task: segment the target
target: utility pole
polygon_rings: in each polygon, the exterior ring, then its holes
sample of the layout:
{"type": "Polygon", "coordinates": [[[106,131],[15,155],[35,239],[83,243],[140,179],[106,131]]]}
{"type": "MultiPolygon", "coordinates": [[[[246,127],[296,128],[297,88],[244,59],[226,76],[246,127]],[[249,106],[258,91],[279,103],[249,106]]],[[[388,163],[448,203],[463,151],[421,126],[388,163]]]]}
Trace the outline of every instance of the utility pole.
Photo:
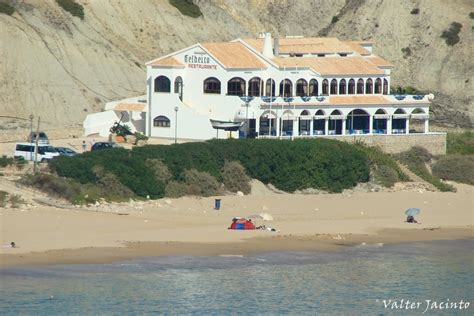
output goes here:
{"type": "Polygon", "coordinates": [[[36,133],[35,141],[34,158],[34,170],[33,168],[34,173],[36,173],[37,167],[37,162],[38,144],[39,137],[40,123],[40,117],[38,116],[37,130],[36,133]]]}
{"type": "Polygon", "coordinates": [[[32,114],[29,115],[30,125],[30,143],[32,143],[32,137],[31,139],[33,128],[33,118],[34,118],[32,114]]]}

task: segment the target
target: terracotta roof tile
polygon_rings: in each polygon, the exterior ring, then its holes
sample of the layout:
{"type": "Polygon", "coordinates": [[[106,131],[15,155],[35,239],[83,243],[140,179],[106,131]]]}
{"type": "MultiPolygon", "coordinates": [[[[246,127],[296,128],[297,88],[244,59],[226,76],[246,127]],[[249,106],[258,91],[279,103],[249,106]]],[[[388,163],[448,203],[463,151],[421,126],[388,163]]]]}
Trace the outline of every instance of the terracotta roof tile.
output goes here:
{"type": "Polygon", "coordinates": [[[253,53],[246,47],[240,42],[221,42],[217,43],[203,43],[202,46],[207,50],[223,64],[227,68],[235,68],[239,69],[252,68],[266,68],[265,64],[253,53]]]}
{"type": "Polygon", "coordinates": [[[149,65],[153,66],[157,66],[176,67],[184,67],[184,64],[183,64],[175,58],[173,57],[166,57],[168,58],[157,59],[147,64],[147,66],[149,65]]]}
{"type": "Polygon", "coordinates": [[[347,42],[343,42],[347,45],[353,50],[359,54],[363,56],[367,56],[372,54],[366,49],[362,47],[358,41],[345,41],[347,42]]]}
{"type": "MultiPolygon", "coordinates": [[[[311,53],[315,54],[328,53],[350,53],[356,51],[345,42],[341,41],[336,38],[279,38],[279,52],[284,53],[301,53],[306,54],[311,53]]],[[[263,49],[263,39],[244,39],[243,41],[261,52],[263,49]]]]}
{"type": "Polygon", "coordinates": [[[273,58],[272,61],[276,63],[280,68],[285,67],[293,67],[310,68],[323,75],[381,75],[385,72],[371,63],[366,61],[360,57],[326,57],[322,58],[314,57],[287,57],[283,58],[273,58]]]}
{"type": "Polygon", "coordinates": [[[392,64],[386,60],[381,57],[374,55],[370,55],[372,56],[365,57],[365,61],[366,60],[379,67],[393,67],[393,64],[392,64]]]}
{"type": "Polygon", "coordinates": [[[116,111],[132,111],[143,112],[147,111],[145,109],[146,104],[140,103],[120,103],[116,105],[115,105],[113,109],[116,111]]]}

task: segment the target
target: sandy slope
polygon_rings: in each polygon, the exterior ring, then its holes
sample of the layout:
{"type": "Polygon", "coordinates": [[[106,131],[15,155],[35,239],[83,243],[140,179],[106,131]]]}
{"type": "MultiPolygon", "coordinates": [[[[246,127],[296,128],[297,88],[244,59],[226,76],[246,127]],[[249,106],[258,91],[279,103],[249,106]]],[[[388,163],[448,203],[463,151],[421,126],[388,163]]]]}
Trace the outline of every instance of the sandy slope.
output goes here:
{"type": "Polygon", "coordinates": [[[372,240],[366,234],[385,237],[384,241],[410,240],[410,231],[415,230],[423,233],[423,239],[472,237],[473,217],[473,186],[458,185],[458,193],[422,192],[390,192],[317,195],[282,194],[256,194],[249,196],[222,196],[222,210],[213,211],[213,198],[195,198],[187,197],[178,199],[128,203],[97,208],[103,211],[59,209],[43,206],[31,207],[27,209],[0,209],[1,234],[0,242],[3,246],[14,240],[20,248],[13,249],[4,247],[0,248],[2,263],[35,262],[35,256],[27,253],[64,249],[89,248],[72,252],[56,251],[39,254],[43,262],[61,262],[69,257],[81,261],[87,260],[88,256],[96,260],[114,255],[152,255],[182,253],[207,253],[217,245],[220,253],[236,248],[228,245],[241,245],[241,241],[247,240],[247,246],[240,250],[287,248],[292,250],[302,244],[290,238],[304,237],[323,245],[321,238],[338,243],[342,242],[372,240]],[[265,231],[232,231],[226,230],[234,216],[244,216],[263,212],[271,213],[275,220],[269,224],[280,231],[276,233],[265,231]],[[404,210],[409,207],[421,207],[420,225],[405,223],[404,210]],[[291,237],[278,239],[268,238],[256,243],[253,237],[291,237]],[[450,233],[450,228],[464,228],[461,233],[450,233]],[[401,233],[382,233],[392,229],[402,229],[401,233]],[[162,246],[150,246],[149,242],[163,242],[162,246]],[[124,247],[129,245],[125,252],[117,252],[117,247],[124,247]],[[108,246],[109,251],[93,251],[108,246]],[[135,243],[130,246],[130,242],[148,242],[140,245],[135,243]]]}

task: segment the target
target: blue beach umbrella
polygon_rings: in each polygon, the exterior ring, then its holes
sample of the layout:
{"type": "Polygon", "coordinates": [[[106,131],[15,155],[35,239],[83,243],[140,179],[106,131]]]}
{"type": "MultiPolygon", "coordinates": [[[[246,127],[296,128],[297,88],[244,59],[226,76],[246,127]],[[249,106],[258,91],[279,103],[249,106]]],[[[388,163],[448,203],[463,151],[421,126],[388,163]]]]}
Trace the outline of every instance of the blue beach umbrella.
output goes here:
{"type": "Polygon", "coordinates": [[[405,212],[405,214],[409,216],[413,216],[417,215],[422,211],[418,208],[408,208],[405,212]]]}

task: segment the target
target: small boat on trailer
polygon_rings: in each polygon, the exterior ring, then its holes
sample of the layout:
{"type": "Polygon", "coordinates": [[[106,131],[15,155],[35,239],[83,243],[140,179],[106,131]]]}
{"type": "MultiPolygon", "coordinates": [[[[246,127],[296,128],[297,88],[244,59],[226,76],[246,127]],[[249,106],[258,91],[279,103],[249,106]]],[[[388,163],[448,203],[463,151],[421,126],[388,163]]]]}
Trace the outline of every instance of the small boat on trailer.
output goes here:
{"type": "Polygon", "coordinates": [[[219,129],[227,131],[236,131],[240,129],[244,124],[246,122],[238,122],[226,121],[222,121],[210,119],[211,124],[214,129],[219,129]]]}

